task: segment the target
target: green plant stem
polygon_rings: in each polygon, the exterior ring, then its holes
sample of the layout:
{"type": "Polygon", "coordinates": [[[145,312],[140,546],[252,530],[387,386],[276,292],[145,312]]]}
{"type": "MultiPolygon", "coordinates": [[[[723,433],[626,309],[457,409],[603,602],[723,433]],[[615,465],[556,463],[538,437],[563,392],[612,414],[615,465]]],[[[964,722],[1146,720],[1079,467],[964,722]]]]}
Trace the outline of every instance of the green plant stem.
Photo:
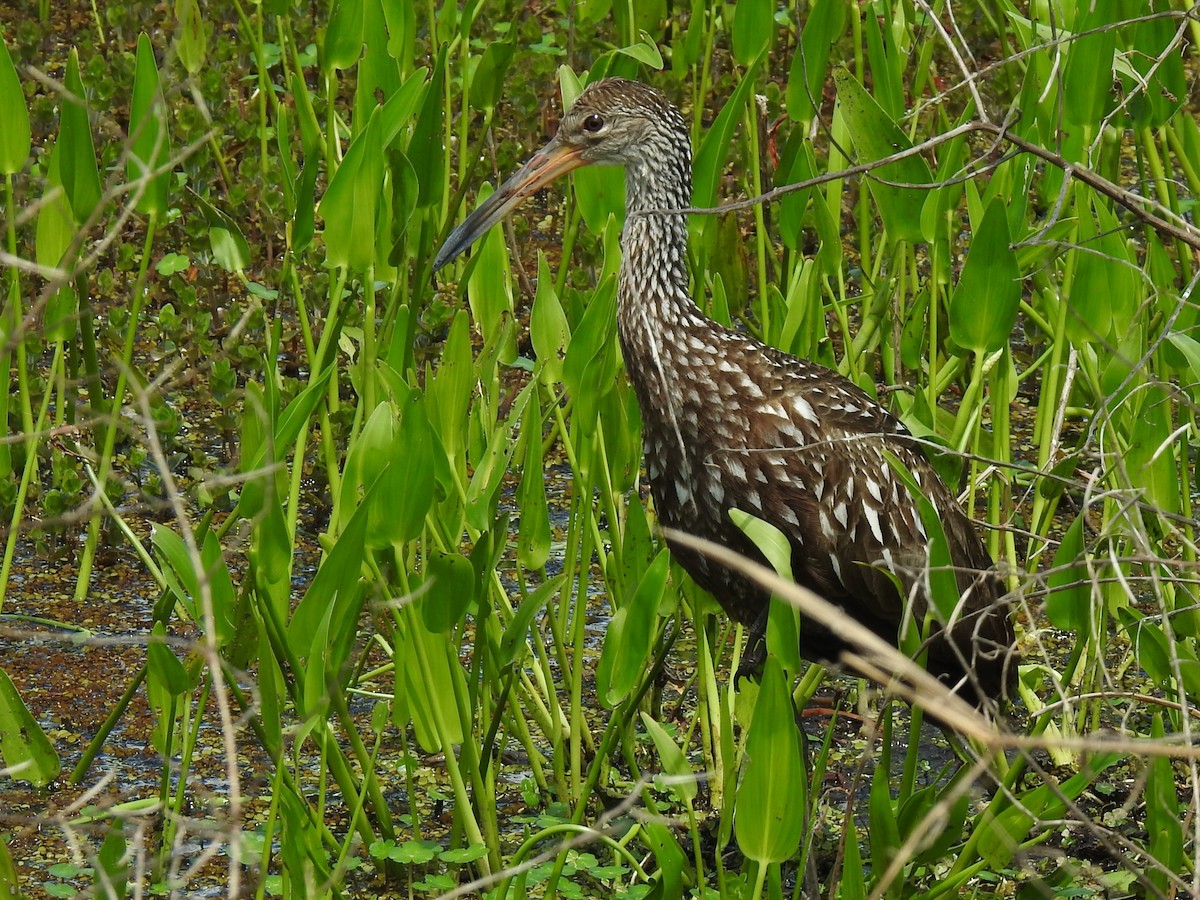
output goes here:
{"type": "MultiPolygon", "coordinates": [[[[519,867],[538,845],[558,834],[584,835],[589,839],[606,845],[627,862],[644,881],[649,878],[638,859],[632,855],[623,844],[604,834],[596,832],[589,827],[574,823],[559,823],[547,827],[528,837],[518,848],[509,862],[509,868],[519,867]]],[[[509,876],[500,882],[496,894],[497,900],[504,900],[514,877],[519,878],[523,885],[526,873],[522,872],[515,876],[509,876]]]]}
{"type": "MultiPolygon", "coordinates": [[[[482,823],[480,830],[481,836],[485,835],[483,843],[493,851],[491,860],[495,869],[503,866],[499,852],[500,836],[496,813],[494,782],[494,771],[491,778],[487,769],[481,767],[478,746],[469,736],[476,734],[474,711],[480,706],[463,695],[463,686],[458,679],[450,679],[460,721],[460,726],[465,738],[460,746],[461,764],[470,782],[476,819],[482,823]]],[[[446,641],[441,645],[446,654],[446,664],[449,669],[459,664],[458,653],[459,641],[446,641]]]]}
{"type": "MultiPolygon", "coordinates": [[[[151,212],[148,219],[139,270],[131,293],[132,299],[116,384],[108,414],[109,418],[101,451],[98,475],[101,485],[107,486],[112,469],[112,461],[126,387],[132,372],[132,359],[141,312],[145,301],[152,247],[158,224],[158,212],[151,212]]],[[[101,519],[98,508],[89,519],[88,534],[81,554],[74,596],[78,602],[87,596],[91,572],[99,539],[101,519]]]]}
{"type": "MultiPolygon", "coordinates": [[[[255,715],[248,716],[247,720],[259,744],[271,759],[273,766],[283,783],[297,798],[305,797],[285,764],[284,750],[283,745],[272,740],[263,725],[254,705],[238,683],[238,673],[226,666],[226,683],[229,687],[240,712],[244,714],[255,712],[255,715]]],[[[319,833],[324,844],[332,848],[340,847],[340,843],[325,824],[323,819],[315,815],[310,805],[305,801],[304,806],[311,827],[319,833]]],[[[374,835],[363,822],[359,830],[360,837],[366,844],[375,839],[374,835]]],[[[272,796],[272,802],[280,795],[276,794],[272,796]]],[[[271,849],[268,839],[267,850],[271,849]]]]}
{"type": "Polygon", "coordinates": [[[147,663],[144,661],[128,684],[120,697],[88,744],[68,778],[68,784],[79,785],[83,780],[95,759],[107,741],[113,730],[124,715],[138,690],[147,677],[148,669],[147,663]]]}
{"type": "MultiPolygon", "coordinates": [[[[443,756],[456,800],[458,815],[467,835],[469,843],[489,846],[489,856],[480,860],[481,868],[486,875],[500,867],[499,848],[494,845],[487,845],[477,821],[459,762],[448,736],[450,732],[447,725],[443,720],[439,704],[430,704],[436,729],[444,752],[443,756]]],[[[434,684],[432,670],[422,642],[414,639],[413,645],[421,673],[427,684],[434,684]]],[[[414,629],[421,627],[411,603],[400,611],[407,628],[414,629]]]]}
{"type": "Polygon", "coordinates": [[[763,862],[757,862],[755,866],[755,881],[750,895],[756,900],[762,896],[763,889],[768,871],[768,865],[763,862]]]}
{"type": "MultiPolygon", "coordinates": [[[[565,672],[569,685],[570,711],[569,751],[570,755],[569,778],[570,797],[573,803],[581,802],[581,774],[583,770],[583,732],[586,728],[583,711],[584,641],[586,635],[588,567],[586,563],[592,557],[591,532],[585,529],[580,537],[581,545],[578,584],[571,606],[572,613],[570,621],[571,665],[565,672]]],[[[593,493],[593,481],[590,476],[595,466],[590,466],[582,480],[580,496],[590,499],[593,493]]],[[[584,515],[594,522],[590,509],[585,508],[584,515]]],[[[594,438],[599,441],[599,430],[594,438]]]]}
{"type": "MultiPolygon", "coordinates": [[[[48,388],[44,393],[38,415],[36,428],[31,425],[25,432],[24,437],[26,456],[19,485],[17,491],[5,546],[3,563],[0,567],[0,610],[2,610],[16,545],[21,533],[21,523],[24,516],[24,508],[33,474],[36,470],[38,437],[44,429],[52,393],[48,388]]],[[[55,355],[51,363],[50,381],[63,363],[61,343],[56,346],[55,355]]],[[[19,362],[21,373],[25,371],[23,362],[19,362]]],[[[27,383],[23,389],[23,394],[28,388],[27,383]]],[[[24,355],[19,351],[18,355],[19,359],[24,355]]],[[[23,347],[23,342],[17,346],[23,347]]]]}
{"type": "MultiPolygon", "coordinates": [[[[380,834],[386,840],[395,840],[395,831],[390,811],[372,764],[374,756],[367,749],[361,738],[345,699],[339,676],[331,669],[327,668],[325,681],[331,706],[341,724],[352,753],[359,764],[363,786],[363,794],[369,796],[380,834]]],[[[335,746],[330,750],[340,756],[340,752],[335,746]]]]}
{"type": "MultiPolygon", "coordinates": [[[[19,266],[8,266],[8,319],[4,322],[5,344],[0,350],[0,364],[5,374],[6,395],[3,399],[7,422],[8,385],[11,344],[16,343],[18,362],[18,393],[23,431],[27,436],[31,433],[33,424],[32,401],[28,391],[24,347],[24,337],[21,330],[23,317],[21,301],[21,282],[19,266]]],[[[13,175],[5,174],[6,245],[9,255],[15,258],[17,254],[17,223],[19,216],[15,201],[13,175]]],[[[9,451],[6,445],[1,451],[5,460],[9,459],[9,451]]]]}
{"type": "MultiPolygon", "coordinates": [[[[211,690],[211,679],[205,679],[198,699],[194,708],[189,699],[185,700],[179,724],[179,730],[182,741],[181,755],[175,792],[169,807],[163,806],[171,811],[165,818],[161,848],[168,859],[175,845],[175,835],[177,824],[183,820],[183,812],[188,790],[192,759],[201,728],[204,722],[203,711],[206,709],[211,690]],[[197,714],[192,716],[193,707],[197,714]]],[[[171,761],[168,757],[164,762],[164,767],[169,771],[171,761]]]]}
{"type": "MultiPolygon", "coordinates": [[[[767,231],[763,204],[759,203],[753,206],[755,225],[755,246],[756,270],[758,282],[759,311],[760,325],[766,342],[773,342],[778,339],[771,328],[770,294],[768,287],[766,260],[767,231]]],[[[759,196],[763,193],[761,157],[761,149],[759,145],[758,110],[756,101],[752,97],[745,114],[745,129],[749,147],[748,159],[752,161],[749,167],[752,196],[759,196]]]]}
{"type": "Polygon", "coordinates": [[[376,358],[377,354],[376,339],[376,300],[374,282],[374,265],[372,264],[368,269],[364,277],[363,288],[365,299],[365,305],[363,317],[363,347],[361,357],[361,375],[365,409],[368,414],[376,408],[376,358]]]}
{"type": "Polygon", "coordinates": [[[1019,571],[1013,530],[1002,527],[1008,519],[1012,504],[1012,495],[1009,474],[1013,469],[1012,450],[1011,417],[1009,400],[1015,386],[1010,384],[1012,373],[1011,345],[1005,344],[1000,361],[992,368],[991,407],[993,430],[993,451],[991,455],[999,471],[991,476],[989,487],[989,524],[994,528],[989,544],[994,560],[1002,558],[1007,562],[1009,570],[1008,588],[1014,590],[1018,585],[1017,572],[1019,571]]]}
{"type": "Polygon", "coordinates": [[[103,395],[103,387],[100,373],[95,334],[95,316],[91,302],[88,278],[81,273],[75,280],[75,289],[78,301],[78,324],[77,328],[84,371],[84,383],[87,388],[89,417],[98,429],[97,436],[102,436],[106,430],[100,399],[103,395]]]}
{"type": "MultiPolygon", "coordinates": [[[[1045,369],[1034,426],[1034,441],[1038,448],[1038,471],[1047,472],[1056,461],[1050,458],[1057,442],[1054,427],[1060,402],[1065,403],[1070,398],[1061,396],[1066,366],[1064,355],[1070,351],[1065,333],[1068,308],[1066,301],[1061,298],[1057,304],[1051,347],[1051,358],[1045,369]]],[[[1059,492],[1047,497],[1041,490],[1034,495],[1030,521],[1032,533],[1039,536],[1047,535],[1057,503],[1059,492]]],[[[1026,571],[1035,572],[1047,543],[1041,542],[1027,557],[1026,571]]],[[[1070,280],[1068,276],[1062,290],[1069,291],[1070,280]]]]}
{"type": "MultiPolygon", "coordinates": [[[[963,394],[950,443],[952,448],[961,453],[965,451],[973,436],[973,431],[979,424],[979,399],[982,392],[985,375],[985,356],[977,352],[972,355],[972,372],[970,381],[963,394]]],[[[973,483],[973,476],[969,481],[973,483]]]]}
{"type": "MultiPolygon", "coordinates": [[[[321,436],[330,495],[335,498],[340,496],[341,476],[338,451],[335,445],[330,415],[338,409],[338,381],[336,367],[329,382],[328,402],[321,408],[321,436]]],[[[317,348],[317,357],[320,371],[333,363],[335,352],[334,339],[339,330],[338,317],[340,302],[343,294],[347,273],[344,267],[339,267],[329,295],[329,306],[317,348]]]]}

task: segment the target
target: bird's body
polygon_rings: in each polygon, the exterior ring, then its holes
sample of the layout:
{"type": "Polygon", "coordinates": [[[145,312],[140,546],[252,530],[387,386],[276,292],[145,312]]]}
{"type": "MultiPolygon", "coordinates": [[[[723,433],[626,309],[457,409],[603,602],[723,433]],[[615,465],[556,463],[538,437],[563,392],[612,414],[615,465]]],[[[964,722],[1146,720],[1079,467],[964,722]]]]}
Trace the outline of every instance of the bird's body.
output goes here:
{"type": "MultiPolygon", "coordinates": [[[[928,669],[956,684],[966,684],[969,698],[985,702],[1008,693],[1015,670],[1014,637],[1002,585],[974,528],[900,422],[857,386],[827,368],[786,354],[702,315],[688,291],[686,216],[654,211],[687,208],[691,192],[691,148],[686,122],[661,94],[636,82],[612,78],[589,86],[565,115],[557,137],[456,230],[439,253],[435,269],[445,264],[528,194],[562,172],[590,162],[625,165],[627,208],[618,296],[618,333],[626,367],[642,412],[646,462],[655,509],[663,525],[720,543],[756,559],[762,555],[728,515],[735,507],[775,525],[789,538],[793,576],[893,643],[907,611],[920,624],[928,607],[928,540],[913,497],[891,470],[886,450],[903,461],[939,513],[963,597],[952,623],[929,639],[928,669]]],[[[712,593],[731,617],[761,632],[769,597],[747,578],[675,544],[671,552],[699,584],[712,593]]],[[[835,661],[843,645],[825,630],[802,623],[801,652],[810,658],[835,661]]]]}

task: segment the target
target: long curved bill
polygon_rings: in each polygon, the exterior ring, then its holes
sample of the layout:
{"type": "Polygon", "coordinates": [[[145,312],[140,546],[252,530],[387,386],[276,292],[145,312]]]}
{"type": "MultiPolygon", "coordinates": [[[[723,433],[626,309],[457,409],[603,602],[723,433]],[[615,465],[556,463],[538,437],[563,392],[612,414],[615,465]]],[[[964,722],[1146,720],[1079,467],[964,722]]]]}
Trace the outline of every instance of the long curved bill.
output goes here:
{"type": "Polygon", "coordinates": [[[502,219],[525,199],[556,178],[585,164],[578,149],[565,146],[555,137],[504,183],[451,233],[436,254],[433,267],[435,273],[465,251],[493,225],[502,219]]]}

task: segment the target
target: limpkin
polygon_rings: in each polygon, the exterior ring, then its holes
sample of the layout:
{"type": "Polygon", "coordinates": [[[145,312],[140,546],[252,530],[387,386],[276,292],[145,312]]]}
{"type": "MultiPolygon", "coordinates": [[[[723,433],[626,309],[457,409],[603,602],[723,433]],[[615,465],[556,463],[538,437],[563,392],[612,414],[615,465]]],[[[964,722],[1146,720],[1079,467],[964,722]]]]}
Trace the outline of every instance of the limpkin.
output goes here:
{"type": "MultiPolygon", "coordinates": [[[[623,356],[642,413],[646,466],[655,509],[663,525],[712,540],[759,560],[762,554],[728,516],[735,507],[772,523],[789,538],[793,576],[887,640],[895,642],[908,605],[918,623],[926,617],[928,540],[914,500],[887,460],[888,450],[906,465],[940,515],[962,598],[951,624],[928,639],[927,669],[983,705],[1010,693],[1016,668],[1011,611],[990,557],[969,520],[900,421],[848,379],[817,364],[794,357],[704,316],[689,295],[686,216],[664,212],[688,207],[691,199],[691,143],[684,117],[660,92],[637,82],[611,77],[588,86],[564,115],[557,135],[451,233],[435,257],[434,272],[449,263],[524,199],[560,175],[587,164],[625,166],[627,206],[618,289],[617,328],[623,356]]],[[[671,552],[695,581],[714,595],[726,612],[760,640],[770,597],[743,576],[675,543],[671,552]]],[[[835,662],[844,645],[824,629],[804,621],[800,649],[806,658],[835,662]]]]}

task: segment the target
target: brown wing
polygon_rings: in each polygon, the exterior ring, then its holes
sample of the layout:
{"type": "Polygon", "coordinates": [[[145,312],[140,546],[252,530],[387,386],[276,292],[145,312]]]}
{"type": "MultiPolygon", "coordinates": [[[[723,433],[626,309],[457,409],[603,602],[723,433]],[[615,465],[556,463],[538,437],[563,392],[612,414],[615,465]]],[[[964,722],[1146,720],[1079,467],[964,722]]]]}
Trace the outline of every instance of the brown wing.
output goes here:
{"type": "MultiPolygon", "coordinates": [[[[992,569],[993,564],[973,526],[900,423],[864,393],[842,379],[787,378],[788,390],[762,404],[768,415],[755,416],[757,445],[779,449],[759,454],[761,471],[748,474],[747,480],[760,482],[759,498],[762,515],[790,536],[795,579],[846,609],[847,614],[893,643],[909,606],[916,622],[923,622],[928,605],[928,540],[914,498],[889,464],[884,450],[892,452],[907,466],[939,514],[963,599],[948,631],[934,636],[929,643],[929,669],[953,682],[973,681],[984,695],[993,697],[1010,685],[1016,669],[1010,657],[1014,640],[1008,604],[1001,599],[1004,588],[992,569]],[[783,408],[786,416],[768,414],[783,408]]],[[[832,637],[809,627],[804,640],[806,655],[819,655],[832,637]]]]}

